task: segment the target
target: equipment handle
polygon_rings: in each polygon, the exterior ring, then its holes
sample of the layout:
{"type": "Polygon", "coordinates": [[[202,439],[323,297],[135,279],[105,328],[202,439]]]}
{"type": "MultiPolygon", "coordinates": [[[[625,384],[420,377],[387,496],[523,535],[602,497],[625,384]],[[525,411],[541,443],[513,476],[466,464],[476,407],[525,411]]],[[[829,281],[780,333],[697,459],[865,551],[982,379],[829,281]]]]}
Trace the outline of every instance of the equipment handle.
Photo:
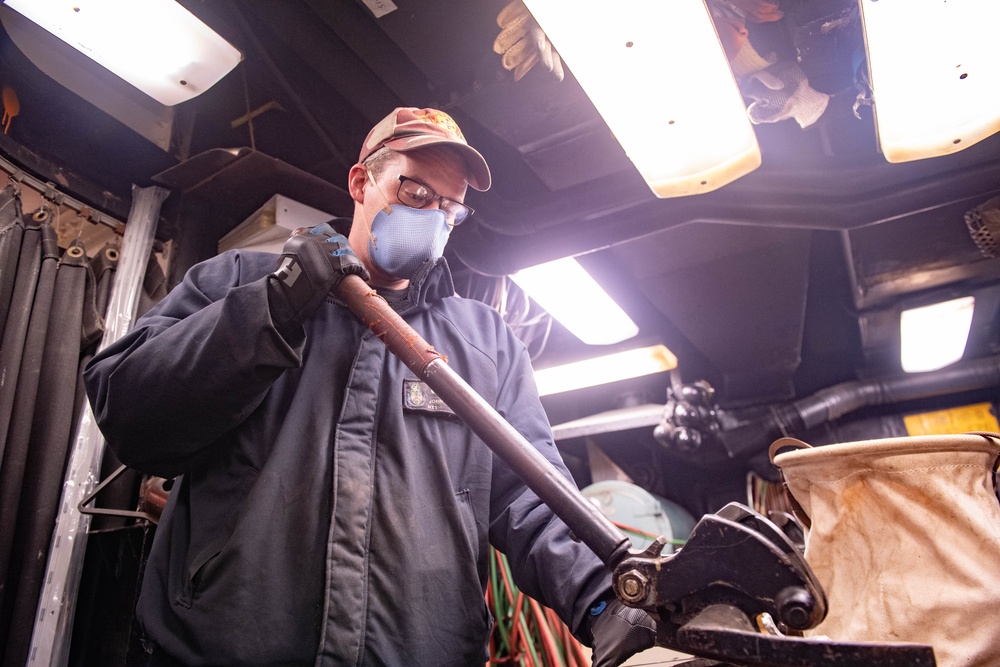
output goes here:
{"type": "Polygon", "coordinates": [[[620,530],[561,473],[446,363],[445,359],[390,307],[386,301],[357,276],[347,275],[336,285],[335,294],[417,377],[425,382],[469,427],[488,447],[504,460],[571,530],[573,534],[588,546],[610,570],[628,555],[630,542],[626,535],[620,530]]]}

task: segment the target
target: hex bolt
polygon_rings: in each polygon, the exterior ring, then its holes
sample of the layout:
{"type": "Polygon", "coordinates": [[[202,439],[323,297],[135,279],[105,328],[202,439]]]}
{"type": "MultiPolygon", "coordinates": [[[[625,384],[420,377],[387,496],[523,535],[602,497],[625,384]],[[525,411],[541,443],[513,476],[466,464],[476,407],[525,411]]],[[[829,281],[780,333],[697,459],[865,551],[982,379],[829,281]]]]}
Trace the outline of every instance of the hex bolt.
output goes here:
{"type": "Polygon", "coordinates": [[[622,598],[627,601],[634,602],[638,602],[644,599],[647,595],[648,579],[636,568],[622,574],[619,580],[619,587],[622,598]]]}

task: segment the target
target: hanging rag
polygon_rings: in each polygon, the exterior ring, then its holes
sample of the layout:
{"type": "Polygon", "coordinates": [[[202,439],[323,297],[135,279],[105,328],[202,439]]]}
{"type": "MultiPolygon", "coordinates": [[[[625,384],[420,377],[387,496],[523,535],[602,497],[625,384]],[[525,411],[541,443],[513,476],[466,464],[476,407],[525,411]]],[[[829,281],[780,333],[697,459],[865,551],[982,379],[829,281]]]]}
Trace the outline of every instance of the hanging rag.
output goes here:
{"type": "Polygon", "coordinates": [[[1000,601],[1000,509],[993,480],[1000,451],[1000,434],[966,434],[892,438],[813,447],[792,438],[781,438],[770,447],[772,462],[780,469],[787,488],[809,525],[804,555],[825,590],[830,608],[826,619],[806,635],[824,635],[836,641],[881,642],[913,642],[933,645],[938,667],[987,667],[997,664],[996,652],[1000,642],[1000,625],[995,620],[1000,601]],[[787,446],[796,451],[776,453],[787,446]]]}

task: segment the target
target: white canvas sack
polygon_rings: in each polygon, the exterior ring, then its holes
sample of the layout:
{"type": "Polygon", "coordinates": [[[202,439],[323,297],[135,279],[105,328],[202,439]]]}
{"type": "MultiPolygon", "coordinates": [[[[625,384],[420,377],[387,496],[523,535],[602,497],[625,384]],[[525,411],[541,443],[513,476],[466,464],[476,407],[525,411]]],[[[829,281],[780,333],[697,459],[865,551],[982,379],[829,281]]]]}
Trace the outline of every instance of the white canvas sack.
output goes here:
{"type": "Polygon", "coordinates": [[[1000,510],[993,475],[1000,452],[1000,437],[993,433],[892,438],[813,447],[792,438],[782,438],[771,445],[771,460],[780,468],[788,489],[811,524],[806,537],[805,557],[826,592],[830,609],[824,622],[808,633],[842,641],[886,642],[905,641],[932,645],[939,667],[983,667],[1000,665],[1000,510]],[[779,450],[790,447],[796,450],[778,454],[779,450]]]}

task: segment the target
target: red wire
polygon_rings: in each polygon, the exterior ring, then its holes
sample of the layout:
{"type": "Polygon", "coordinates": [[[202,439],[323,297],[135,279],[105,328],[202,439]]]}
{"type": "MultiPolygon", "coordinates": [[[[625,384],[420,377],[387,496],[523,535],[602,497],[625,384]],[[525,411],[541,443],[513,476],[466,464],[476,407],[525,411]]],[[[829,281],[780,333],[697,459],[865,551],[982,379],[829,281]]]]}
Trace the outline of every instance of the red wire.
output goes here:
{"type": "Polygon", "coordinates": [[[549,657],[550,663],[553,667],[564,664],[562,660],[554,638],[552,634],[540,604],[534,598],[529,598],[529,604],[535,616],[539,631],[546,653],[549,657]]]}
{"type": "Polygon", "coordinates": [[[514,609],[513,617],[515,621],[514,625],[515,629],[512,635],[512,646],[518,639],[524,644],[522,652],[524,658],[528,664],[528,667],[536,667],[530,650],[528,650],[527,643],[531,637],[521,636],[520,630],[522,625],[516,620],[520,614],[525,597],[524,593],[519,591],[514,609]]]}
{"type": "MultiPolygon", "coordinates": [[[[499,664],[520,660],[522,651],[517,644],[517,638],[519,631],[519,625],[517,621],[518,610],[516,606],[511,615],[512,623],[512,631],[508,641],[511,655],[502,658],[496,657],[496,648],[493,641],[490,645],[490,663],[499,664]]],[[[511,589],[503,563],[498,552],[494,550],[493,555],[497,563],[497,568],[501,574],[508,599],[511,599],[511,589]]],[[[496,619],[491,636],[492,638],[497,631],[497,627],[504,619],[496,619]]],[[[492,586],[487,591],[487,601],[492,601],[492,586]]],[[[529,654],[528,661],[534,667],[529,654]]]]}

